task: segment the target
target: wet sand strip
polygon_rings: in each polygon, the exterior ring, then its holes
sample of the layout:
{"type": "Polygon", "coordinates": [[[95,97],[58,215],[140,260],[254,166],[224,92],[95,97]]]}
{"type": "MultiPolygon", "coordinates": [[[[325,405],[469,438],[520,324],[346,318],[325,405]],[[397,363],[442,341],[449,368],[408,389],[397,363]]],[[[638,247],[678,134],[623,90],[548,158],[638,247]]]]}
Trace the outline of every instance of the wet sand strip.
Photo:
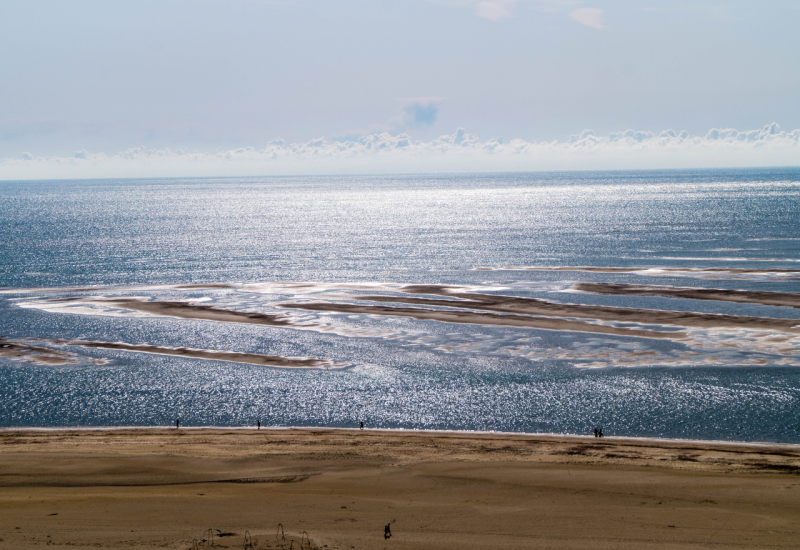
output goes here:
{"type": "Polygon", "coordinates": [[[475,267],[476,271],[535,271],[558,272],[562,271],[571,272],[612,273],[639,273],[649,271],[660,271],[674,273],[702,273],[706,272],[728,274],[766,274],[780,273],[800,275],[800,270],[796,269],[778,268],[769,269],[708,267],[700,268],[689,267],[683,268],[650,266],[652,267],[606,267],[584,266],[558,266],[550,267],[528,266],[505,266],[503,267],[475,267]]]}
{"type": "MultiPolygon", "coordinates": [[[[450,323],[517,327],[561,331],[570,331],[633,337],[675,339],[687,336],[684,332],[667,332],[624,328],[563,319],[506,314],[482,313],[471,311],[449,311],[402,307],[325,303],[282,303],[279,307],[303,310],[353,314],[407,317],[419,320],[431,320],[450,323]]],[[[453,307],[453,302],[442,301],[448,307],[453,307]]],[[[435,301],[416,299],[425,303],[435,301]]],[[[401,297],[397,301],[404,301],[401,297]]]]}
{"type": "MultiPolygon", "coordinates": [[[[178,290],[229,289],[238,288],[242,285],[235,283],[200,283],[196,284],[168,285],[128,286],[130,285],[119,286],[111,285],[105,286],[83,287],[46,287],[26,288],[4,287],[0,286],[0,294],[36,294],[59,293],[81,293],[113,291],[150,290],[156,289],[161,290],[175,289],[178,290]]],[[[65,300],[78,299],[76,298],[66,298],[65,300]]]]}
{"type": "Polygon", "coordinates": [[[204,284],[191,284],[177,285],[173,288],[183,290],[208,289],[226,289],[237,288],[238,285],[227,283],[206,283],[204,284]]]}
{"type": "Polygon", "coordinates": [[[31,362],[36,364],[45,365],[76,365],[85,362],[75,354],[49,348],[27,344],[28,343],[12,340],[0,339],[0,357],[4,357],[31,362]]]}
{"type": "MultiPolygon", "coordinates": [[[[326,303],[282,303],[278,307],[300,310],[410,317],[415,319],[470,324],[513,326],[551,330],[559,330],[673,339],[686,335],[681,332],[667,332],[614,327],[585,322],[569,320],[563,318],[581,318],[600,321],[713,329],[724,328],[775,331],[800,335],[800,320],[674,311],[558,303],[532,298],[462,292],[460,288],[437,285],[409,285],[402,290],[410,294],[438,295],[450,299],[420,298],[412,296],[356,296],[354,300],[490,311],[507,314],[500,315],[463,311],[450,311],[385,306],[326,303]]],[[[94,303],[107,304],[157,315],[189,319],[286,327],[301,326],[305,327],[316,326],[312,324],[297,325],[289,318],[279,315],[250,312],[240,312],[182,302],[164,301],[142,301],[134,299],[94,300],[94,303]]]]}
{"type": "Polygon", "coordinates": [[[94,304],[107,304],[155,315],[187,319],[204,320],[223,322],[288,327],[296,325],[290,318],[279,315],[251,312],[241,312],[217,308],[212,306],[194,304],[185,302],[165,301],[144,301],[133,299],[118,299],[91,300],[94,304]]]}
{"type": "Polygon", "coordinates": [[[185,357],[212,360],[249,364],[261,366],[289,368],[324,368],[344,365],[334,365],[332,361],[313,358],[294,358],[275,355],[267,355],[251,353],[198,349],[181,347],[175,348],[144,344],[138,345],[116,342],[107,342],[72,340],[54,340],[53,343],[80,346],[86,348],[92,348],[116,350],[185,357]]]}
{"type": "Polygon", "coordinates": [[[649,325],[668,325],[698,328],[740,328],[777,331],[800,334],[800,319],[782,319],[675,311],[557,303],[531,298],[461,292],[457,288],[437,285],[411,285],[403,289],[407,293],[437,295],[460,299],[462,301],[410,297],[360,296],[353,299],[381,302],[403,303],[441,307],[454,307],[550,317],[565,317],[595,319],[603,321],[635,323],[649,325]]]}
{"type": "MultiPolygon", "coordinates": [[[[137,345],[127,343],[58,339],[52,340],[36,339],[37,342],[59,345],[79,346],[86,348],[117,350],[175,356],[249,364],[260,366],[287,368],[341,368],[347,364],[335,364],[329,360],[313,358],[293,357],[226,351],[187,348],[183,347],[175,348],[145,344],[137,345]]],[[[82,356],[64,351],[7,339],[0,339],[0,357],[8,357],[46,365],[75,365],[88,363],[105,364],[108,360],[82,356]]]]}
{"type": "Polygon", "coordinates": [[[592,294],[664,297],[674,298],[758,304],[771,306],[800,308],[800,293],[790,293],[778,292],[696,288],[647,285],[617,284],[609,283],[576,283],[571,289],[592,294]]]}

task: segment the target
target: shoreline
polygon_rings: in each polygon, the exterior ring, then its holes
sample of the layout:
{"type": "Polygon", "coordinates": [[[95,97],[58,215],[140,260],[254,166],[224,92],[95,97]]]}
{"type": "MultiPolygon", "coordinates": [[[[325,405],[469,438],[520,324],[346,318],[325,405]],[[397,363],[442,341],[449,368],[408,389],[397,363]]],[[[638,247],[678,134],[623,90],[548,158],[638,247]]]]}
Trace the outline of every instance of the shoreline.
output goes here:
{"type": "Polygon", "coordinates": [[[795,448],[800,452],[800,443],[788,443],[759,441],[667,438],[640,436],[605,435],[601,438],[597,438],[590,434],[582,434],[535,432],[514,432],[492,431],[419,429],[407,428],[372,428],[316,426],[274,426],[262,425],[260,429],[252,426],[187,426],[181,425],[180,429],[173,426],[72,426],[42,427],[18,426],[0,427],[0,434],[9,433],[39,432],[46,433],[71,432],[119,432],[130,431],[164,433],[180,431],[195,432],[223,433],[227,431],[244,432],[331,432],[396,435],[445,436],[513,438],[528,438],[568,442],[573,440],[577,442],[592,441],[635,443],[656,445],[707,446],[721,446],[767,448],[772,447],[795,448]]]}

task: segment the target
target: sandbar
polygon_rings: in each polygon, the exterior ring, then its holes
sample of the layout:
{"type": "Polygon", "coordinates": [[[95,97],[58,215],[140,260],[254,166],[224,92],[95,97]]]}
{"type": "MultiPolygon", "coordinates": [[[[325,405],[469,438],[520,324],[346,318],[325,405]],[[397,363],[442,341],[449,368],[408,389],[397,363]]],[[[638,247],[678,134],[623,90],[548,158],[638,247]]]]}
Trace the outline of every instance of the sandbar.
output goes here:
{"type": "Polygon", "coordinates": [[[13,360],[20,360],[42,365],[75,365],[89,361],[79,357],[73,353],[36,345],[23,341],[0,338],[0,357],[7,357],[13,360]]]}
{"type": "MultiPolygon", "coordinates": [[[[563,319],[509,314],[483,313],[471,311],[458,311],[372,305],[333,303],[282,303],[280,307],[295,309],[341,313],[407,317],[419,320],[430,320],[448,323],[516,327],[563,331],[571,331],[622,336],[650,338],[675,338],[687,336],[682,332],[671,332],[652,330],[642,330],[563,319]]],[[[393,297],[380,297],[381,300],[390,301],[420,303],[424,305],[446,305],[433,300],[393,297]]],[[[446,307],[457,307],[457,305],[449,302],[446,307]]],[[[462,307],[474,307],[465,303],[462,307]]],[[[353,299],[369,299],[360,297],[353,299]]]]}
{"type": "Polygon", "coordinates": [[[252,324],[271,326],[294,326],[293,321],[285,316],[255,312],[243,312],[224,309],[212,306],[188,302],[168,301],[147,301],[129,298],[114,298],[90,300],[78,298],[52,299],[53,302],[62,301],[75,301],[79,300],[92,303],[105,304],[159,316],[165,316],[186,319],[205,320],[221,322],[252,324]]]}
{"type": "Polygon", "coordinates": [[[282,368],[341,368],[349,365],[345,363],[337,364],[325,359],[302,357],[292,357],[232,351],[160,346],[147,344],[132,344],[121,342],[108,342],[79,340],[30,338],[21,340],[0,339],[0,357],[8,357],[15,360],[21,360],[43,365],[76,365],[89,362],[97,364],[105,364],[109,360],[77,355],[72,352],[31,344],[30,341],[47,344],[75,346],[90,348],[128,351],[133,352],[175,356],[240,363],[262,366],[282,368]]]}
{"type": "Polygon", "coordinates": [[[668,338],[677,339],[685,336],[685,332],[675,331],[643,330],[577,321],[568,318],[582,318],[599,321],[711,329],[724,328],[777,331],[796,334],[800,333],[800,320],[676,311],[561,303],[539,299],[460,291],[458,287],[434,285],[409,285],[402,290],[410,294],[438,295],[449,299],[425,298],[410,296],[353,296],[352,300],[409,304],[440,308],[445,307],[450,310],[335,303],[282,303],[280,307],[318,311],[411,317],[417,319],[457,323],[514,326],[553,330],[561,330],[653,338],[668,338]],[[460,308],[466,310],[479,310],[503,313],[502,315],[481,313],[473,311],[456,311],[460,308]]]}
{"type": "Polygon", "coordinates": [[[740,303],[747,303],[783,307],[800,308],[800,293],[795,293],[768,291],[758,291],[665,286],[604,283],[578,283],[573,285],[572,289],[588,293],[608,295],[654,296],[686,299],[720,301],[740,303]]]}
{"type": "Polygon", "coordinates": [[[224,361],[264,366],[287,368],[319,368],[339,366],[344,365],[334,365],[332,361],[314,358],[296,357],[216,350],[200,349],[181,347],[170,347],[145,344],[131,344],[120,342],[107,342],[76,340],[54,340],[54,343],[92,348],[118,350],[165,355],[224,361]]]}

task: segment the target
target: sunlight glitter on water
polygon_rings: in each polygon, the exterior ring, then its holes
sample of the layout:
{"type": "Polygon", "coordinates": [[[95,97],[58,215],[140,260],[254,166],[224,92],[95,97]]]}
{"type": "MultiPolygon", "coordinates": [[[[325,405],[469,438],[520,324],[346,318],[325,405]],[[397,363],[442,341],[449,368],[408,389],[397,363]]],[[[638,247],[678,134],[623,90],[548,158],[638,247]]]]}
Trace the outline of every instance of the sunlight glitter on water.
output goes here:
{"type": "Polygon", "coordinates": [[[0,336],[11,342],[32,338],[56,351],[76,354],[78,364],[37,364],[0,354],[0,417],[4,426],[161,425],[179,415],[187,425],[250,425],[257,417],[266,425],[357,425],[358,421],[388,427],[585,433],[599,424],[610,434],[800,442],[795,420],[800,413],[799,341],[789,321],[797,318],[797,309],[772,305],[633,295],[604,296],[571,291],[575,284],[586,283],[800,293],[798,171],[728,171],[305,178],[0,183],[12,208],[0,212],[0,273],[0,336]],[[143,345],[293,358],[319,358],[343,370],[278,368],[137,351],[143,345]],[[471,308],[463,293],[548,302],[552,307],[579,306],[546,315],[511,309],[537,305],[519,300],[507,310],[471,308]],[[179,316],[130,308],[133,296],[146,302],[182,302],[179,316]],[[729,319],[726,326],[699,326],[701,314],[758,319],[761,327],[729,319]],[[104,349],[65,344],[64,339],[126,344],[129,349],[104,349]],[[407,285],[444,285],[456,293],[411,294],[407,285]],[[658,311],[684,312],[688,326],[665,323],[658,311]],[[638,318],[615,317],[608,306],[646,312],[638,318]],[[573,323],[542,327],[553,319],[573,323]],[[440,300],[438,305],[407,301],[440,300]]]}

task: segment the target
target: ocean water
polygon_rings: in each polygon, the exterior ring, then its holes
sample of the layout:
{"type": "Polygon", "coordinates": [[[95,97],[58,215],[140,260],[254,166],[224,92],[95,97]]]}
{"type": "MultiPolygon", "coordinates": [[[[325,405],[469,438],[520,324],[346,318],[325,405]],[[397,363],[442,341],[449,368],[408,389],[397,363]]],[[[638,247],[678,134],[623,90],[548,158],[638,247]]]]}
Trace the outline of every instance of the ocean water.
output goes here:
{"type": "Polygon", "coordinates": [[[606,435],[800,443],[800,169],[729,170],[263,178],[0,182],[0,426],[150,426],[163,425],[210,426],[354,426],[585,434],[600,426],[606,435]]]}

